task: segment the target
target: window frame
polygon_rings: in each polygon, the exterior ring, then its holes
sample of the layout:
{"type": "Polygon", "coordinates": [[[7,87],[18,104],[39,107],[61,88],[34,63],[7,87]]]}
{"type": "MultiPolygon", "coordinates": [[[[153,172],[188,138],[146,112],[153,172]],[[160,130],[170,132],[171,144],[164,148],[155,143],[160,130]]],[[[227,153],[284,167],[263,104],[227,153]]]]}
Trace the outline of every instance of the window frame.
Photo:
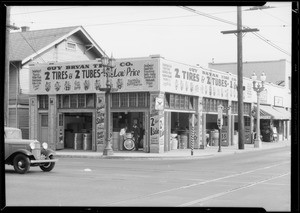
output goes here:
{"type": "Polygon", "coordinates": [[[76,51],[77,49],[77,44],[75,42],[71,41],[66,41],[66,48],[67,50],[76,51]],[[74,45],[74,48],[70,47],[69,48],[69,44],[74,45]]]}

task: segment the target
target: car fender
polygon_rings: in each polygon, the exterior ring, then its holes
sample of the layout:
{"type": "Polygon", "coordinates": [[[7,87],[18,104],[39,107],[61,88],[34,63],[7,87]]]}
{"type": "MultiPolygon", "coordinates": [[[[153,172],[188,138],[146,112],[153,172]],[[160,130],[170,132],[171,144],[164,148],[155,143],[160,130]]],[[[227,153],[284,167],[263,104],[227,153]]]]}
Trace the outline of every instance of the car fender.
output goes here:
{"type": "Polygon", "coordinates": [[[29,151],[25,149],[19,149],[17,150],[12,154],[5,160],[7,163],[11,163],[16,155],[21,153],[22,154],[23,154],[29,157],[30,158],[34,155],[29,151]]]}
{"type": "Polygon", "coordinates": [[[42,154],[48,157],[52,155],[55,155],[55,152],[53,150],[49,149],[42,149],[41,151],[41,155],[42,154]]]}

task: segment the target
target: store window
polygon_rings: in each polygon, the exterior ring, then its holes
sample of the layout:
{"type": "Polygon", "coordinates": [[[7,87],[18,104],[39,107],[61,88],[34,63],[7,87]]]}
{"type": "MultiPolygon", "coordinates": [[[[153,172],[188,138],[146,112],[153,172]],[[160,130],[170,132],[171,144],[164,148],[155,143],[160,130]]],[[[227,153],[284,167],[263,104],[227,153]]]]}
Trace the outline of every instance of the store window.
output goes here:
{"type": "Polygon", "coordinates": [[[63,108],[70,108],[70,96],[68,95],[63,95],[63,108]]]}
{"type": "Polygon", "coordinates": [[[128,94],[127,93],[123,93],[121,94],[120,95],[120,106],[123,107],[128,107],[128,94]]]}
{"type": "Polygon", "coordinates": [[[175,95],[175,107],[176,109],[180,109],[180,96],[179,95],[175,95]]]}
{"type": "Polygon", "coordinates": [[[68,41],[66,44],[66,48],[67,50],[71,50],[76,51],[76,47],[77,47],[76,43],[68,41]]]}
{"type": "Polygon", "coordinates": [[[95,106],[95,101],[94,94],[86,94],[86,107],[89,108],[94,108],[95,106]]]}
{"type": "Polygon", "coordinates": [[[147,98],[146,93],[138,93],[138,106],[141,107],[145,107],[148,105],[146,104],[147,102],[146,103],[146,99],[147,101],[146,96],[147,98]]]}
{"type": "Polygon", "coordinates": [[[170,108],[170,94],[166,93],[165,96],[165,106],[166,108],[170,108]]]}
{"type": "Polygon", "coordinates": [[[181,95],[179,96],[180,102],[180,109],[185,109],[185,96],[181,95]]]}
{"type": "Polygon", "coordinates": [[[181,95],[169,93],[166,93],[165,96],[165,108],[170,109],[193,110],[195,109],[196,97],[193,96],[181,95]]]}
{"type": "Polygon", "coordinates": [[[185,98],[185,108],[188,109],[193,109],[191,108],[190,107],[190,97],[188,96],[184,96],[185,98]]]}
{"type": "Polygon", "coordinates": [[[175,98],[174,94],[170,94],[170,108],[175,108],[175,98]]]}
{"type": "Polygon", "coordinates": [[[78,97],[78,107],[80,108],[84,108],[85,106],[85,101],[86,103],[85,99],[85,95],[83,94],[79,94],[78,97]]]}
{"type": "Polygon", "coordinates": [[[58,98],[59,108],[95,108],[95,94],[74,94],[70,95],[59,95],[58,98]]]}
{"type": "Polygon", "coordinates": [[[217,112],[217,108],[218,108],[217,104],[217,100],[214,99],[213,102],[213,111],[216,112],[217,112]]]}
{"type": "Polygon", "coordinates": [[[49,100],[48,95],[39,95],[38,98],[38,108],[41,109],[48,109],[48,102],[49,100]]]}
{"type": "Polygon", "coordinates": [[[112,107],[119,107],[119,93],[113,93],[112,96],[112,107]]]}
{"type": "Polygon", "coordinates": [[[78,98],[78,95],[70,95],[70,102],[71,108],[77,108],[78,106],[78,100],[77,102],[78,98]]]}
{"type": "Polygon", "coordinates": [[[134,93],[130,93],[129,96],[129,106],[132,107],[136,107],[137,103],[136,102],[136,95],[138,94],[134,93]]]}
{"type": "Polygon", "coordinates": [[[112,94],[112,107],[117,108],[139,107],[148,107],[150,103],[149,98],[150,100],[150,96],[149,93],[145,93],[141,92],[142,93],[116,93],[112,94]]]}
{"type": "Polygon", "coordinates": [[[209,99],[209,106],[208,110],[209,112],[213,111],[213,100],[211,99],[209,99]]]}
{"type": "Polygon", "coordinates": [[[234,114],[238,114],[238,103],[236,102],[232,102],[232,113],[234,114]]]}
{"type": "MultiPolygon", "coordinates": [[[[224,107],[227,107],[228,105],[228,101],[226,100],[215,99],[207,98],[203,98],[203,110],[206,112],[217,112],[218,106],[221,105],[224,107]]],[[[196,99],[193,100],[196,102],[196,99]]]]}

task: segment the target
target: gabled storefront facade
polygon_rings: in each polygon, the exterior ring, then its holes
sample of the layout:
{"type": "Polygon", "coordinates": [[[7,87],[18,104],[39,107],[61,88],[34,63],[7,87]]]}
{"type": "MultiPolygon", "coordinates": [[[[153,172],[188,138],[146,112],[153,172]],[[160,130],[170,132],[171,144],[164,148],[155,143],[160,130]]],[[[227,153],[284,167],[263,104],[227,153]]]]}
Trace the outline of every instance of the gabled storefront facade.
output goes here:
{"type": "Polygon", "coordinates": [[[103,56],[104,54],[103,50],[97,45],[83,27],[79,26],[75,26],[73,27],[68,27],[39,30],[31,30],[27,27],[22,27],[22,32],[14,32],[10,33],[9,60],[9,89],[8,87],[9,99],[7,120],[7,126],[19,128],[22,130],[22,135],[24,139],[29,139],[29,99],[28,95],[29,89],[29,63],[41,63],[69,61],[84,60],[93,60],[103,56]]]}

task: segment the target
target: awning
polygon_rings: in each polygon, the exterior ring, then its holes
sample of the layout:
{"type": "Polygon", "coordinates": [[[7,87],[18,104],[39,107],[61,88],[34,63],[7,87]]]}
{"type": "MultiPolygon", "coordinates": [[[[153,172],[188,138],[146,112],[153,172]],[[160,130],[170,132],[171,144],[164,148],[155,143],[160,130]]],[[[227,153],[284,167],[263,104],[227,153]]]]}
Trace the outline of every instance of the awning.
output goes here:
{"type": "Polygon", "coordinates": [[[279,107],[272,107],[277,111],[278,111],[284,115],[284,120],[290,120],[291,118],[291,113],[283,108],[279,107]]]}
{"type": "MultiPolygon", "coordinates": [[[[290,115],[287,111],[285,112],[281,110],[280,112],[277,106],[275,110],[274,107],[269,106],[265,105],[260,105],[260,119],[266,119],[283,120],[290,120],[290,115]]],[[[257,108],[255,105],[255,113],[257,109],[257,108]]]]}

